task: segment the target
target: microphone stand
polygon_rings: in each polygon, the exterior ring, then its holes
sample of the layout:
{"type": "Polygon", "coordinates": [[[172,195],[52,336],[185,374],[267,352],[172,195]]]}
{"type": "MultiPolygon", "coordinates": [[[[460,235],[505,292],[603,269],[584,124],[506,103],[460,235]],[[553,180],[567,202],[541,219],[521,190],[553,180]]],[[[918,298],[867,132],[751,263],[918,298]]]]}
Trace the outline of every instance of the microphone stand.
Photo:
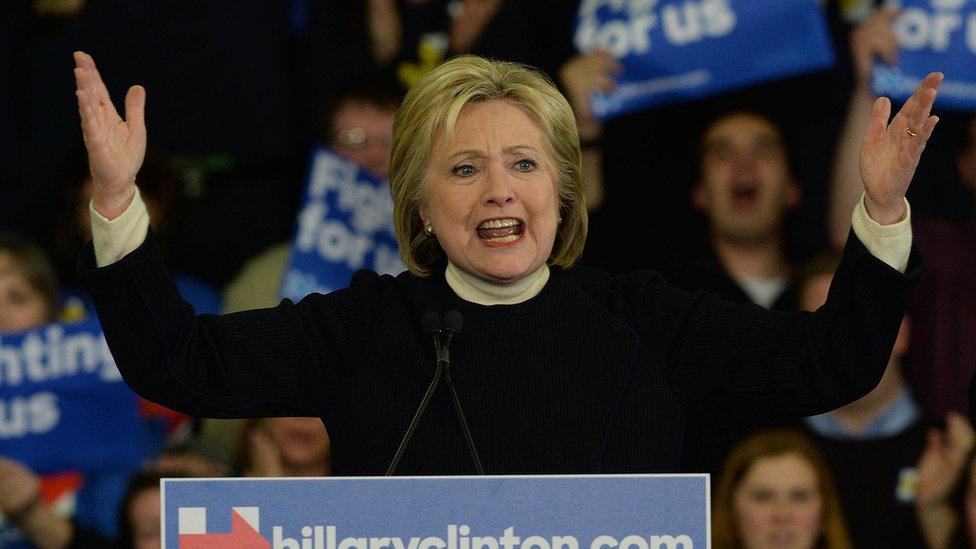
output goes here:
{"type": "Polygon", "coordinates": [[[432,310],[423,315],[422,321],[425,331],[432,332],[436,355],[436,366],[434,376],[426,391],[388,468],[385,475],[390,476],[394,473],[422,417],[426,410],[442,376],[445,378],[445,383],[448,387],[455,413],[460,425],[470,455],[478,475],[484,475],[485,473],[462,408],[458,394],[450,373],[449,347],[454,335],[460,331],[463,320],[457,311],[450,311],[444,315],[443,329],[441,320],[432,310]]]}
{"type": "Polygon", "coordinates": [[[443,362],[443,370],[446,384],[449,390],[456,415],[476,471],[478,475],[484,475],[485,473],[461,405],[458,393],[451,377],[451,367],[449,357],[449,346],[454,334],[460,331],[463,322],[459,312],[451,310],[447,312],[444,317],[445,328],[441,331],[444,341],[437,342],[441,338],[434,337],[438,355],[438,368],[443,362]]]}

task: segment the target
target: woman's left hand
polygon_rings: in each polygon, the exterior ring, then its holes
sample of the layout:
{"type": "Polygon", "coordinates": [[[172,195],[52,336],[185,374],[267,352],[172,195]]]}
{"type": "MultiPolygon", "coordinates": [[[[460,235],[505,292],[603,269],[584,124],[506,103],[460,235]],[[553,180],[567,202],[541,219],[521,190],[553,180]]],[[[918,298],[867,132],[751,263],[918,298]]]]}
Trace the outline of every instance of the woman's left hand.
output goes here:
{"type": "Polygon", "coordinates": [[[875,101],[868,130],[863,141],[860,154],[860,176],[865,188],[865,205],[870,218],[883,225],[889,225],[900,221],[905,214],[903,199],[911,182],[926,143],[938,121],[938,117],[929,115],[943,77],[943,73],[929,73],[916,90],[888,125],[892,102],[884,96],[875,101]]]}

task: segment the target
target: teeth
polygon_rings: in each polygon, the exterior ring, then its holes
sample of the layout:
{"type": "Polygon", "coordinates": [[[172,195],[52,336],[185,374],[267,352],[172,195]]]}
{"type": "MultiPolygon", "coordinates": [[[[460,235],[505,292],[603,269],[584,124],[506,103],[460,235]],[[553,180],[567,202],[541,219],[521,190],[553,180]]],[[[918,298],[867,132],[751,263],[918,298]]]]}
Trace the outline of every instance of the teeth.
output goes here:
{"type": "Polygon", "coordinates": [[[479,229],[493,229],[518,225],[520,222],[515,219],[495,219],[484,222],[478,226],[479,229]]]}
{"type": "Polygon", "coordinates": [[[510,235],[505,237],[490,239],[491,242],[501,242],[499,243],[513,242],[519,239],[522,236],[520,235],[510,235]]]}

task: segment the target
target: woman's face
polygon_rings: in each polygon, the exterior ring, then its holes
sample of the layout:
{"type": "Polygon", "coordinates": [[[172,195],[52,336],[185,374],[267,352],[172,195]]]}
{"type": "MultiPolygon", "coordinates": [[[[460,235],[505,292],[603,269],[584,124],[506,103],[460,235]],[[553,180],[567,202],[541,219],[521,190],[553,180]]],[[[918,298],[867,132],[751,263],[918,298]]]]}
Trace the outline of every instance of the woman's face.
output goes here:
{"type": "Polygon", "coordinates": [[[733,512],[745,549],[781,548],[804,549],[813,547],[822,532],[823,504],[818,485],[816,472],[808,462],[795,453],[786,455],[761,458],[754,462],[733,494],[733,512]]]}
{"type": "Polygon", "coordinates": [[[506,100],[491,100],[467,105],[460,113],[452,137],[443,132],[435,140],[425,179],[427,202],[420,211],[424,224],[432,224],[437,239],[451,261],[462,270],[483,280],[504,283],[517,281],[539,269],[551,255],[558,223],[558,201],[556,167],[545,146],[542,131],[520,106],[506,100]]]}
{"type": "Polygon", "coordinates": [[[132,544],[136,549],[157,549],[161,547],[160,516],[160,492],[158,488],[151,488],[140,491],[131,501],[128,508],[129,521],[133,535],[132,544]]]}
{"type": "Polygon", "coordinates": [[[19,266],[12,256],[5,252],[0,252],[0,333],[21,331],[37,327],[47,322],[47,309],[45,301],[42,295],[32,287],[28,280],[24,277],[19,266]]]}
{"type": "Polygon", "coordinates": [[[330,462],[330,439],[320,419],[315,418],[284,417],[265,419],[265,425],[272,440],[279,449],[282,461],[287,467],[303,467],[319,465],[330,462]]]}
{"type": "Polygon", "coordinates": [[[333,125],[334,135],[331,145],[336,151],[352,160],[358,165],[380,178],[387,179],[389,175],[389,163],[391,150],[392,130],[396,112],[396,108],[382,109],[367,103],[348,102],[336,113],[333,125]]]}

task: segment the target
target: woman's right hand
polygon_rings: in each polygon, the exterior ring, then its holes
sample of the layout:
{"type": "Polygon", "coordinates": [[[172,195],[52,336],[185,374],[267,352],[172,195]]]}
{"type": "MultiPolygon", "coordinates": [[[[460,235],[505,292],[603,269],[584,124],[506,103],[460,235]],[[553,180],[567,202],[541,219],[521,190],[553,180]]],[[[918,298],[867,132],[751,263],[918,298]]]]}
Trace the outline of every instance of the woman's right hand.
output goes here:
{"type": "Polygon", "coordinates": [[[84,138],[94,190],[92,204],[98,213],[111,220],[122,214],[131,201],[135,191],[135,177],[141,166],[145,155],[147,142],[144,115],[146,92],[142,86],[133,86],[128,90],[125,100],[125,120],[121,118],[114,106],[91,56],[82,52],[74,52],[76,66],[74,71],[77,87],[76,93],[84,138]]]}

